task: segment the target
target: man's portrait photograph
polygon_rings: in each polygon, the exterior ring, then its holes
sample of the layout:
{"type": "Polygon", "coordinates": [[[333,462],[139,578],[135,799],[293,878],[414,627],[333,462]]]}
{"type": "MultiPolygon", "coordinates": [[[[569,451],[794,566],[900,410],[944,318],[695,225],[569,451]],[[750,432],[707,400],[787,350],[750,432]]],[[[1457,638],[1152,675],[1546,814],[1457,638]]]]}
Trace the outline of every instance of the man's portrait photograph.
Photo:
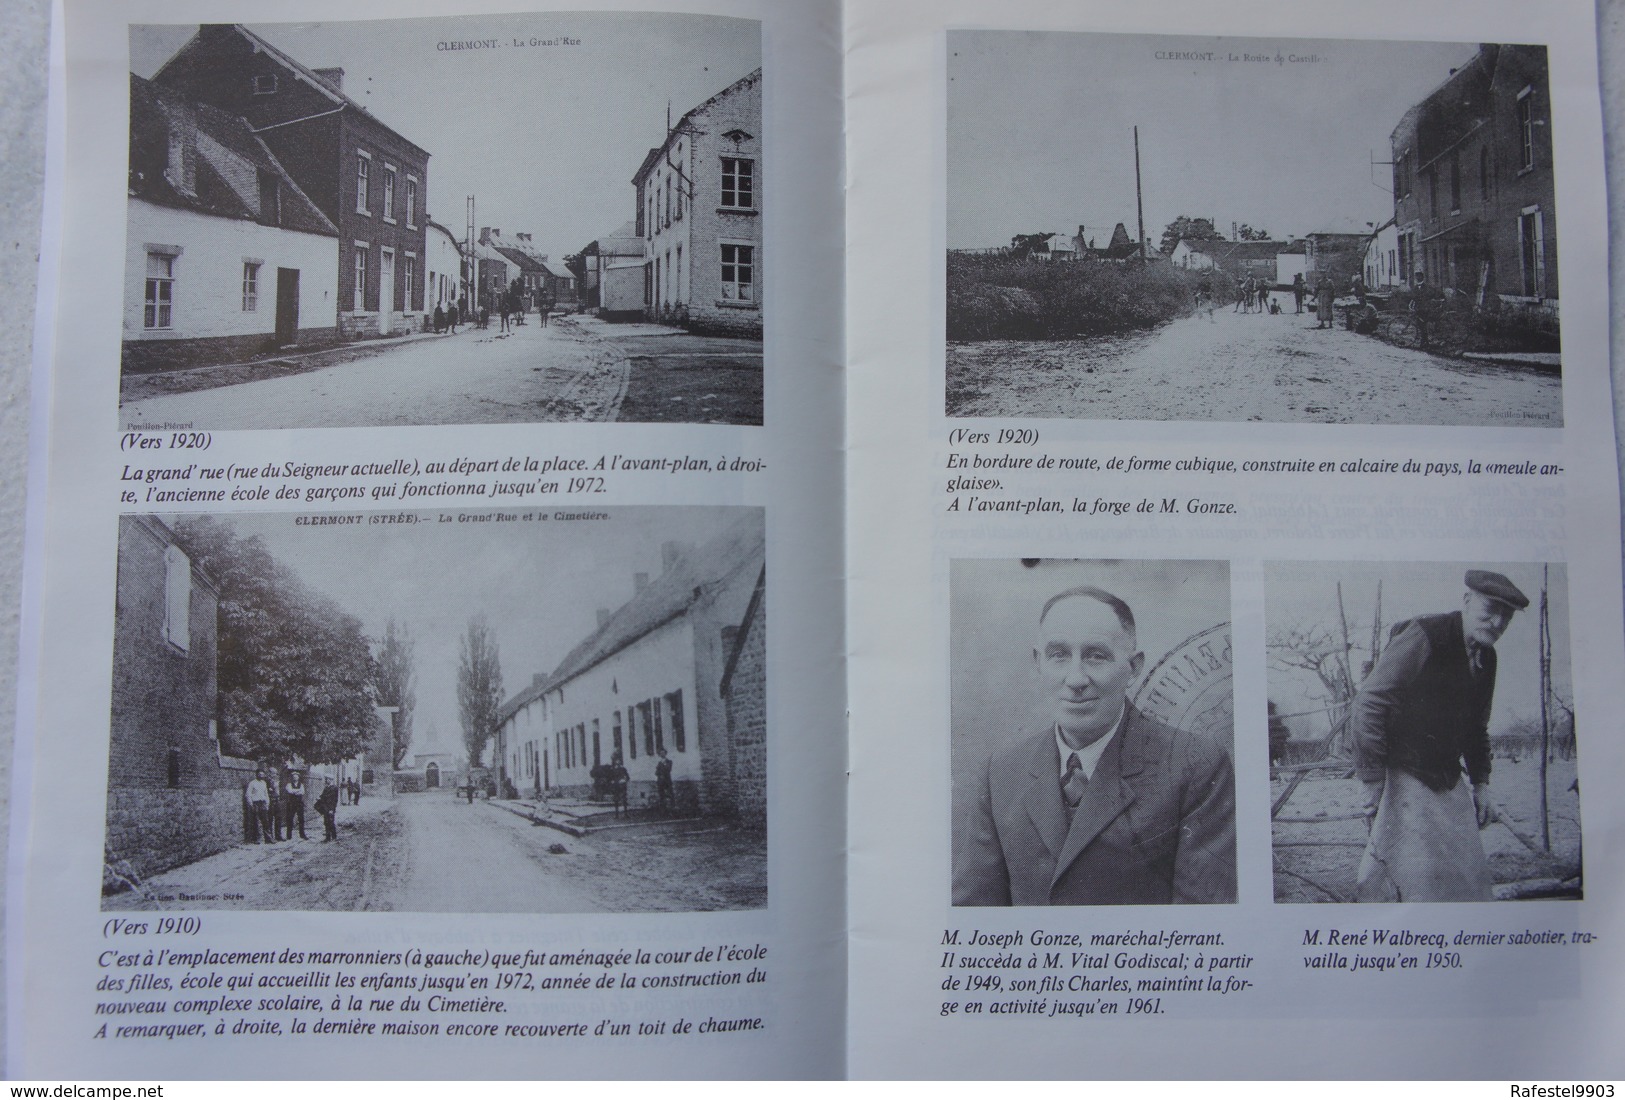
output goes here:
{"type": "Polygon", "coordinates": [[[1274,896],[1277,902],[1449,902],[1581,897],[1580,820],[1566,569],[1562,563],[1370,563],[1286,562],[1265,564],[1274,896]]]}
{"type": "Polygon", "coordinates": [[[1225,561],[1002,560],[960,559],[950,563],[953,838],[952,904],[962,906],[1223,904],[1236,902],[1229,567],[1225,561]]]}

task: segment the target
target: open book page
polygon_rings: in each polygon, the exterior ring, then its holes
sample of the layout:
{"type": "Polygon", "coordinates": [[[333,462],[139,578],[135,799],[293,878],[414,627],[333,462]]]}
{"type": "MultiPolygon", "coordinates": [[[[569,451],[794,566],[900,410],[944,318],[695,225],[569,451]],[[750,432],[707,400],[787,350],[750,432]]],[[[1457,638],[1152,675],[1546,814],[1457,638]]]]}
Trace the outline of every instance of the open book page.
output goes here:
{"type": "Polygon", "coordinates": [[[26,831],[26,862],[13,870],[12,1077],[818,1077],[840,1072],[844,1015],[840,409],[841,119],[837,6],[722,2],[490,14],[474,3],[350,3],[338,23],[324,4],[68,4],[62,278],[54,346],[40,675],[28,738],[35,770],[12,835],[26,831]]]}
{"type": "Polygon", "coordinates": [[[1608,366],[1603,174],[1591,6],[1462,4],[1060,6],[1017,2],[861,5],[848,10],[852,798],[849,1071],[855,1076],[1262,1077],[1619,1076],[1621,862],[1614,785],[1622,773],[1619,518],[1608,366]]]}

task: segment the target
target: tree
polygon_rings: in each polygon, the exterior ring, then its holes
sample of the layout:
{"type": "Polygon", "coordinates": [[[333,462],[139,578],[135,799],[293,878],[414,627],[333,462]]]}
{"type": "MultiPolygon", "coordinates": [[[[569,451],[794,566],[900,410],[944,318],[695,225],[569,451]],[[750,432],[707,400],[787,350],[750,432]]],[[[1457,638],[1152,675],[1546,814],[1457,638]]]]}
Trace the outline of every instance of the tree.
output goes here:
{"type": "Polygon", "coordinates": [[[398,624],[392,617],[387,623],[384,637],[379,641],[376,657],[375,691],[379,705],[398,707],[394,720],[394,737],[391,764],[395,769],[400,767],[411,744],[413,711],[415,706],[415,688],[414,639],[404,624],[398,624]]]}
{"type": "Polygon", "coordinates": [[[1159,248],[1163,254],[1171,254],[1181,239],[1202,241],[1207,240],[1224,240],[1223,234],[1217,230],[1209,219],[1202,218],[1193,219],[1185,215],[1181,215],[1166,226],[1161,237],[1159,248]]]}
{"type": "Polygon", "coordinates": [[[1048,241],[1052,234],[1047,232],[1028,234],[1018,234],[1011,238],[1011,253],[1018,258],[1026,258],[1038,253],[1046,254],[1049,252],[1048,241]]]}
{"type": "Polygon", "coordinates": [[[1256,229],[1247,224],[1242,224],[1237,231],[1237,238],[1242,241],[1261,241],[1271,239],[1271,233],[1265,229],[1256,229]]]}
{"type": "Polygon", "coordinates": [[[218,584],[217,673],[217,712],[222,740],[237,755],[279,763],[298,757],[308,763],[332,763],[366,751],[378,731],[374,703],[375,665],[359,621],[330,600],[311,591],[292,571],[272,557],[258,537],[240,538],[229,524],[210,517],[179,521],[175,531],[182,550],[218,584]]]}
{"type": "Polygon", "coordinates": [[[457,688],[460,718],[469,768],[479,768],[485,746],[495,733],[503,692],[499,652],[496,641],[482,613],[471,618],[460,640],[457,688]]]}

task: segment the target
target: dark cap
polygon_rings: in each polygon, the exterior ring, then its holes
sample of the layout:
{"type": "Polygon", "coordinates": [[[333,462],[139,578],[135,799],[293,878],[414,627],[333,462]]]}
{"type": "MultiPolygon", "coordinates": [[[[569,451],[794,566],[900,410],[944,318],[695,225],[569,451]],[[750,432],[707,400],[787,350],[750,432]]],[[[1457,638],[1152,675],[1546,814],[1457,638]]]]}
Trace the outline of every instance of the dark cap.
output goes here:
{"type": "Polygon", "coordinates": [[[1471,590],[1520,610],[1527,608],[1530,602],[1527,596],[1502,574],[1483,570],[1467,570],[1465,577],[1466,586],[1471,590]]]}

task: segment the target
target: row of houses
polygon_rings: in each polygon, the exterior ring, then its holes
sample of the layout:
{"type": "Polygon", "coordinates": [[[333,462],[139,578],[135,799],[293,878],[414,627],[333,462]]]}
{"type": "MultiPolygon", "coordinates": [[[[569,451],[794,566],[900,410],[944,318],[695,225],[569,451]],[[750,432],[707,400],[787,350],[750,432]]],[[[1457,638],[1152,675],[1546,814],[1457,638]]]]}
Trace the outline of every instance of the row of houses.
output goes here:
{"type": "Polygon", "coordinates": [[[650,150],[631,177],[636,199],[632,219],[582,248],[577,263],[583,303],[611,319],[641,318],[686,326],[699,331],[758,337],[762,334],[762,305],[765,291],[761,194],[763,177],[761,83],[760,67],[685,113],[668,131],[663,144],[650,150]]]}
{"type": "Polygon", "coordinates": [[[530,233],[503,238],[498,229],[458,235],[428,214],[429,154],[344,92],[342,68],[310,69],[240,24],[206,25],[148,80],[131,73],[126,281],[122,358],[125,370],[136,371],[247,359],[268,350],[419,331],[429,326],[435,308],[495,306],[516,281],[528,307],[541,300],[573,302],[576,278],[564,265],[535,250],[530,233]]]}
{"type": "Polygon", "coordinates": [[[660,576],[634,575],[631,596],[620,608],[599,610],[597,626],[550,672],[537,672],[528,686],[503,705],[490,755],[498,789],[526,796],[590,797],[594,789],[593,769],[619,758],[630,774],[630,801],[635,807],[656,797],[656,767],[663,752],[670,760],[678,810],[729,817],[761,827],[766,815],[766,680],[765,530],[759,511],[736,521],[711,541],[696,547],[664,543],[660,576]]]}

